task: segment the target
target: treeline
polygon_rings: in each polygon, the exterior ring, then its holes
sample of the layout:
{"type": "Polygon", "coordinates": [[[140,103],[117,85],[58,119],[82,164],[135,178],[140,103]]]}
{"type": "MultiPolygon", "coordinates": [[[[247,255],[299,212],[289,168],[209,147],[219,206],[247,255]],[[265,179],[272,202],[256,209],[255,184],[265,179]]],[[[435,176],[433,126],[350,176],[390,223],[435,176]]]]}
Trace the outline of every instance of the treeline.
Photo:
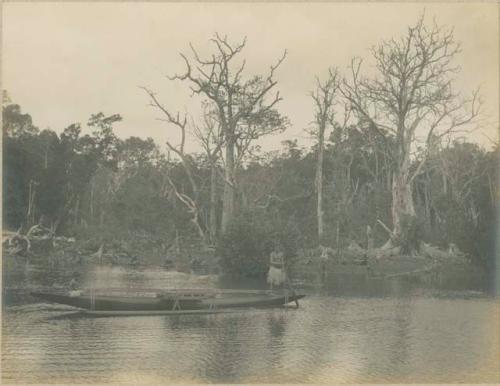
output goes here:
{"type": "Polygon", "coordinates": [[[112,126],[123,118],[119,115],[94,114],[88,119],[86,131],[76,122],[58,134],[50,130],[39,130],[21,107],[4,99],[3,112],[4,153],[4,227],[23,230],[41,221],[55,233],[96,239],[96,246],[113,241],[148,239],[150,245],[162,245],[163,250],[178,243],[200,249],[214,245],[226,271],[254,275],[264,271],[270,251],[280,245],[290,257],[300,249],[325,245],[340,251],[354,242],[365,248],[382,247],[386,250],[397,247],[401,254],[417,254],[422,240],[446,249],[453,243],[476,263],[487,266],[494,260],[496,202],[498,195],[498,143],[489,151],[458,137],[459,132],[469,129],[479,115],[480,99],[476,91],[467,99],[452,89],[452,76],[459,70],[452,62],[458,50],[451,30],[425,24],[423,16],[401,39],[386,40],[372,50],[376,75],[363,75],[362,61],[354,59],[345,77],[334,66],[311,87],[312,124],[309,131],[316,143],[310,149],[299,147],[295,141],[284,141],[280,150],[262,153],[256,141],[265,136],[283,132],[292,124],[279,111],[281,97],[275,75],[286,58],[286,52],[262,75],[246,75],[243,53],[247,40],[237,43],[217,34],[210,41],[212,54],[204,58],[191,45],[191,55],[182,55],[186,70],[170,79],[184,84],[200,99],[203,115],[198,119],[170,111],[151,88],[144,87],[145,96],[168,129],[177,131],[179,143],[167,142],[165,152],[151,139],[116,137],[112,126]],[[185,149],[186,141],[197,141],[200,152],[188,153],[185,149]]]}
{"type": "MultiPolygon", "coordinates": [[[[187,241],[200,239],[188,209],[174,192],[191,197],[190,183],[179,160],[172,159],[151,140],[132,137],[122,140],[113,133],[112,124],[121,118],[117,115],[107,117],[100,113],[92,116],[88,123],[93,134],[82,134],[80,124],[71,125],[58,134],[50,130],[39,130],[17,104],[9,104],[3,107],[4,136],[3,169],[4,227],[12,230],[25,229],[41,220],[56,233],[69,236],[98,238],[103,241],[144,237],[170,245],[177,236],[187,241]]],[[[318,244],[314,169],[317,161],[317,147],[306,149],[298,147],[296,142],[285,141],[282,150],[260,154],[239,170],[238,201],[238,215],[220,240],[227,245],[227,264],[235,270],[257,270],[260,263],[249,258],[266,255],[277,238],[292,253],[301,247],[314,247],[318,244]]],[[[484,264],[494,256],[498,147],[488,152],[475,144],[457,140],[450,145],[435,150],[414,184],[413,191],[422,239],[445,248],[452,242],[479,263],[484,264]]],[[[387,239],[387,231],[377,223],[391,224],[391,168],[383,153],[364,140],[354,126],[341,131],[337,130],[326,140],[324,159],[324,185],[325,243],[334,248],[345,247],[353,240],[366,247],[366,225],[373,229],[375,243],[379,245],[387,239]]],[[[193,175],[199,186],[199,224],[205,232],[209,229],[211,164],[203,155],[192,155],[193,175]]],[[[217,222],[221,224],[223,177],[217,176],[217,222]]]]}

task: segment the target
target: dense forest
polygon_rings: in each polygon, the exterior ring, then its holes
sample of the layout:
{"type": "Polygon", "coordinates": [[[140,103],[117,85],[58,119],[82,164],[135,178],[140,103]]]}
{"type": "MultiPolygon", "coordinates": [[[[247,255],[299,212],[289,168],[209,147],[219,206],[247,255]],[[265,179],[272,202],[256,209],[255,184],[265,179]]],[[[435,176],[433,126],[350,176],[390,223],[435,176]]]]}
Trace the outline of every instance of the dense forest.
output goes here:
{"type": "Polygon", "coordinates": [[[56,235],[94,241],[95,247],[121,242],[141,246],[143,251],[153,247],[166,253],[174,244],[196,249],[215,248],[225,270],[243,274],[261,273],[271,250],[281,243],[288,255],[322,245],[341,251],[354,242],[364,248],[400,246],[403,254],[417,253],[422,241],[447,250],[452,243],[475,264],[488,268],[494,263],[498,185],[499,143],[484,148],[460,135],[480,116],[478,94],[463,98],[452,89],[452,79],[457,70],[453,62],[458,49],[450,31],[435,25],[427,26],[422,17],[403,37],[387,41],[372,49],[376,75],[364,76],[362,61],[355,58],[345,74],[334,66],[311,83],[310,102],[315,111],[309,131],[316,144],[306,149],[293,140],[283,141],[281,149],[263,152],[257,144],[267,136],[278,135],[294,124],[279,112],[281,98],[276,74],[286,58],[286,52],[270,65],[269,73],[258,75],[246,74],[244,55],[245,41],[235,43],[217,34],[208,42],[213,54],[203,58],[192,46],[189,55],[183,55],[185,70],[170,80],[186,85],[202,102],[203,116],[197,119],[174,112],[160,102],[154,89],[141,89],[155,114],[165,121],[165,129],[177,132],[181,139],[179,143],[156,144],[152,138],[120,138],[114,127],[122,118],[122,112],[96,112],[84,123],[68,123],[67,128],[39,129],[28,113],[3,93],[3,228],[26,233],[33,224],[42,223],[56,235]],[[185,143],[197,141],[199,152],[185,152],[185,143]]]}

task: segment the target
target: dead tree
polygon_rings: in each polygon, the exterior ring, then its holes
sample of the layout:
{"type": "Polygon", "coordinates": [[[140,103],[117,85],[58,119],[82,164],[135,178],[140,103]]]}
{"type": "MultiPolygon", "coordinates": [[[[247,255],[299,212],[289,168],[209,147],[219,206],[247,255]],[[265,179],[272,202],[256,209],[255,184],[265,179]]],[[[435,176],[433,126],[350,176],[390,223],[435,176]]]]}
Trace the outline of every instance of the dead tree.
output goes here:
{"type": "Polygon", "coordinates": [[[186,69],[184,73],[171,77],[172,80],[179,80],[188,82],[193,93],[203,96],[214,104],[221,129],[224,136],[225,166],[222,222],[221,227],[224,232],[235,213],[235,191],[236,187],[235,170],[235,148],[237,140],[238,127],[243,120],[272,109],[281,99],[279,92],[268,98],[277,83],[274,77],[276,70],[284,60],[286,53],[272,66],[266,76],[254,76],[246,80],[242,79],[245,66],[245,59],[240,63],[235,63],[238,59],[246,44],[246,39],[238,44],[233,44],[225,37],[216,34],[210,41],[214,46],[214,52],[206,58],[202,58],[191,44],[192,59],[181,53],[186,69]]]}
{"type": "MultiPolygon", "coordinates": [[[[216,213],[217,201],[217,187],[220,175],[223,181],[225,177],[221,170],[220,166],[225,167],[225,158],[222,153],[225,143],[225,137],[219,121],[217,112],[212,103],[205,103],[201,126],[193,122],[194,133],[203,149],[209,163],[211,171],[210,186],[210,206],[209,225],[211,240],[214,243],[217,232],[217,217],[216,213]]],[[[287,119],[283,117],[274,109],[260,111],[248,117],[243,118],[237,128],[235,135],[234,172],[235,182],[239,180],[238,172],[243,169],[246,162],[253,156],[257,146],[252,146],[255,140],[265,135],[284,130],[288,123],[287,119]]],[[[234,188],[238,193],[244,196],[244,187],[239,183],[235,183],[234,188]]]]}
{"type": "Polygon", "coordinates": [[[218,199],[217,195],[218,169],[218,162],[220,158],[220,152],[224,145],[224,136],[214,110],[210,108],[209,104],[204,105],[203,124],[199,125],[193,124],[195,135],[205,152],[210,168],[210,193],[209,216],[209,233],[210,241],[213,245],[216,241],[218,225],[217,216],[217,203],[218,199]]]}
{"type": "Polygon", "coordinates": [[[188,211],[191,215],[191,221],[195,227],[201,239],[206,246],[207,244],[207,240],[206,235],[204,230],[201,226],[199,220],[200,215],[200,211],[197,202],[187,195],[178,191],[170,176],[167,175],[167,180],[171,187],[176,197],[187,207],[188,211]]]}
{"type": "Polygon", "coordinates": [[[191,157],[185,151],[185,147],[187,131],[187,114],[181,118],[180,114],[171,114],[166,107],[161,104],[154,92],[145,87],[142,87],[149,96],[150,100],[150,105],[160,111],[164,117],[159,119],[175,126],[179,129],[181,136],[180,145],[174,146],[168,140],[166,143],[170,151],[176,154],[179,158],[190,183],[192,191],[193,198],[184,193],[180,193],[175,185],[169,176],[166,177],[175,195],[186,207],[191,216],[191,221],[197,230],[202,241],[206,244],[208,241],[204,230],[200,223],[199,192],[198,185],[195,179],[191,157]]]}
{"type": "Polygon", "coordinates": [[[335,98],[339,85],[339,77],[337,69],[329,69],[328,78],[322,82],[317,77],[315,90],[310,94],[314,102],[315,112],[315,117],[314,122],[315,126],[313,133],[317,140],[318,152],[315,181],[317,193],[317,210],[318,238],[320,245],[324,236],[324,219],[323,196],[323,170],[324,144],[325,132],[329,124],[333,128],[334,120],[334,110],[335,98]]]}
{"type": "Polygon", "coordinates": [[[453,64],[454,59],[460,50],[460,46],[454,41],[453,32],[434,23],[430,26],[425,25],[423,15],[414,26],[409,27],[406,35],[399,39],[391,39],[383,42],[372,50],[377,74],[371,78],[361,76],[361,59],[353,59],[350,70],[350,79],[344,80],[340,89],[342,94],[349,102],[359,121],[366,127],[365,134],[374,133],[382,139],[390,149],[392,166],[392,215],[393,223],[392,242],[398,241],[403,233],[402,219],[406,216],[415,217],[415,211],[412,193],[412,182],[421,172],[434,141],[446,136],[471,128],[471,124],[478,115],[480,104],[477,91],[469,98],[463,98],[455,92],[452,86],[453,75],[458,72],[458,67],[453,64]]]}

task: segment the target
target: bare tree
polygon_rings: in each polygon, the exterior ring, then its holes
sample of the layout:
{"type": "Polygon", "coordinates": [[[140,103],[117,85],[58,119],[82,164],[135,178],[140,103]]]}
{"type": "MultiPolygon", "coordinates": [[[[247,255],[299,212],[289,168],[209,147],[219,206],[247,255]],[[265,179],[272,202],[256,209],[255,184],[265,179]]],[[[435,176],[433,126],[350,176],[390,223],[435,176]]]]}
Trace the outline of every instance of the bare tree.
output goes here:
{"type": "Polygon", "coordinates": [[[220,152],[224,144],[224,136],[214,110],[210,108],[210,104],[205,104],[204,109],[202,126],[193,123],[194,133],[202,147],[204,151],[210,166],[210,193],[209,216],[209,234],[211,243],[214,244],[216,240],[218,227],[217,214],[217,202],[218,162],[220,158],[220,152]]]}
{"type": "Polygon", "coordinates": [[[186,207],[191,216],[191,221],[197,230],[202,241],[206,244],[208,241],[204,230],[200,223],[200,216],[199,193],[198,185],[195,178],[193,168],[193,163],[190,155],[185,152],[185,147],[187,132],[187,126],[188,122],[187,115],[181,117],[179,113],[174,114],[170,113],[168,109],[161,104],[155,93],[146,87],[142,87],[149,96],[150,100],[150,105],[158,110],[162,113],[163,118],[157,118],[175,126],[179,129],[181,136],[180,145],[174,146],[168,140],[166,143],[169,149],[178,156],[182,164],[191,186],[193,197],[179,191],[169,176],[167,175],[168,182],[175,195],[186,207]]]}
{"type": "Polygon", "coordinates": [[[317,138],[318,154],[315,180],[317,193],[317,208],[318,236],[320,245],[324,235],[324,219],[323,196],[323,170],[324,144],[325,132],[329,124],[332,128],[334,124],[334,110],[335,98],[339,85],[339,75],[337,69],[331,68],[328,73],[328,78],[322,82],[317,77],[315,90],[310,94],[314,102],[315,112],[315,129],[313,132],[317,138]]]}
{"type": "Polygon", "coordinates": [[[214,46],[214,52],[207,58],[202,58],[191,44],[192,56],[191,60],[181,53],[185,63],[186,69],[184,73],[170,78],[188,82],[193,93],[207,98],[214,103],[217,113],[217,117],[224,137],[225,163],[225,169],[222,222],[221,227],[224,232],[235,213],[235,191],[236,187],[235,170],[235,150],[237,139],[238,127],[243,120],[270,110],[282,99],[278,92],[270,96],[277,83],[274,77],[276,69],[280,66],[286,55],[286,51],[276,64],[272,65],[266,76],[254,76],[246,80],[242,79],[245,66],[245,59],[239,64],[235,63],[246,45],[246,39],[237,44],[231,44],[227,38],[216,34],[210,41],[214,46]]]}
{"type": "Polygon", "coordinates": [[[469,124],[477,117],[480,105],[477,90],[468,98],[463,98],[452,89],[453,76],[460,69],[453,65],[453,60],[460,51],[460,45],[454,42],[453,31],[437,25],[435,21],[430,27],[425,24],[423,14],[416,24],[408,29],[407,33],[401,39],[391,39],[383,42],[372,50],[375,63],[376,75],[370,79],[361,75],[361,60],[355,58],[352,62],[350,79],[343,82],[341,92],[349,102],[362,126],[367,127],[365,133],[371,132],[383,139],[390,151],[393,166],[392,187],[392,208],[393,228],[391,240],[395,242],[402,233],[402,220],[404,216],[416,216],[412,194],[412,182],[420,172],[435,141],[443,137],[469,128],[469,124]]]}
{"type": "MultiPolygon", "coordinates": [[[[217,232],[217,216],[216,211],[218,198],[217,197],[217,188],[220,175],[223,181],[225,178],[220,166],[225,166],[225,158],[222,150],[225,144],[225,137],[218,119],[218,114],[212,103],[205,103],[202,118],[201,126],[193,122],[194,134],[203,148],[211,169],[210,188],[210,197],[209,226],[211,239],[214,243],[217,232]]],[[[260,138],[261,136],[284,130],[288,124],[288,120],[280,115],[275,109],[264,110],[260,110],[254,114],[243,118],[236,129],[235,137],[234,170],[234,189],[243,196],[246,196],[243,187],[238,181],[240,180],[239,173],[250,158],[254,156],[259,147],[253,145],[256,139],[260,138]]]]}

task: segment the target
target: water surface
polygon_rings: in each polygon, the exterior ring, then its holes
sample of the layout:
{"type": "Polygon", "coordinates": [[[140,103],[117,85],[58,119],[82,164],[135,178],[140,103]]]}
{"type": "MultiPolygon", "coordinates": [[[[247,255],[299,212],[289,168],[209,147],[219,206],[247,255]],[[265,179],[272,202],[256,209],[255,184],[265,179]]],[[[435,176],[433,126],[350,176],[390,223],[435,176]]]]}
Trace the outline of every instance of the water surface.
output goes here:
{"type": "MultiPolygon", "coordinates": [[[[472,297],[446,293],[441,296],[339,296],[312,294],[304,299],[297,310],[271,309],[212,315],[112,317],[96,318],[85,316],[68,307],[28,301],[7,302],[3,314],[2,337],[2,383],[165,383],[169,382],[186,383],[365,383],[410,382],[415,383],[500,382],[499,359],[499,305],[497,299],[479,296],[472,297]]],[[[133,276],[121,271],[121,276],[134,283],[134,276],[141,284],[147,276],[147,283],[159,286],[163,274],[148,272],[133,276]]]]}

